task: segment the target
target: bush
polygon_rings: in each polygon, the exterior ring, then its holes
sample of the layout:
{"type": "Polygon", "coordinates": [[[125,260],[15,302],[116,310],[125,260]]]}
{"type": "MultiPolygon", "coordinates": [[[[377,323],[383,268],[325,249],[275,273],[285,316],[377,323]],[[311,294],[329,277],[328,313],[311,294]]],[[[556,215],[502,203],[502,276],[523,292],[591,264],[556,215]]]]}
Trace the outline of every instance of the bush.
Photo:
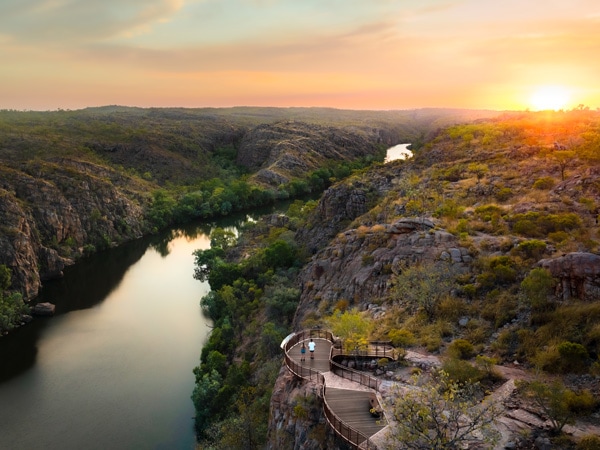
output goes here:
{"type": "Polygon", "coordinates": [[[600,449],[600,436],[589,435],[582,438],[578,443],[576,447],[577,450],[596,450],[600,449]]]}
{"type": "Polygon", "coordinates": [[[546,249],[546,243],[540,240],[527,240],[529,241],[524,241],[518,244],[517,249],[520,252],[524,254],[526,258],[538,260],[542,256],[546,249]]]}
{"type": "Polygon", "coordinates": [[[555,182],[553,178],[549,177],[543,177],[538,179],[533,183],[533,187],[534,189],[543,190],[552,189],[550,188],[554,187],[555,182]]]}
{"type": "Polygon", "coordinates": [[[559,344],[557,349],[561,359],[562,372],[568,372],[579,373],[584,371],[587,365],[589,356],[587,350],[583,345],[576,343],[566,341],[559,344]]]}
{"type": "Polygon", "coordinates": [[[405,329],[393,329],[388,332],[388,336],[391,341],[394,347],[403,347],[401,348],[408,347],[415,344],[415,336],[409,331],[405,329]]]}
{"type": "Polygon", "coordinates": [[[555,282],[552,276],[548,270],[543,268],[534,268],[521,283],[521,289],[527,302],[536,310],[544,310],[548,305],[548,299],[552,292],[555,282]]]}
{"type": "Polygon", "coordinates": [[[513,194],[511,189],[507,187],[503,187],[499,189],[498,190],[495,195],[496,200],[500,201],[501,202],[507,201],[513,194]]]}
{"type": "Polygon", "coordinates": [[[444,360],[442,367],[442,370],[446,372],[453,381],[460,383],[475,383],[480,381],[485,378],[486,374],[484,371],[476,367],[464,360],[452,358],[444,360]]]}
{"type": "Polygon", "coordinates": [[[550,420],[551,426],[555,433],[560,433],[564,426],[573,422],[576,417],[589,413],[594,407],[596,403],[591,393],[588,391],[575,392],[565,387],[561,382],[557,381],[550,383],[535,381],[530,382],[523,382],[519,389],[536,404],[550,420]]]}
{"type": "Polygon", "coordinates": [[[459,359],[463,360],[472,358],[476,354],[473,345],[468,341],[464,339],[455,339],[448,347],[448,355],[452,358],[459,359]]]}

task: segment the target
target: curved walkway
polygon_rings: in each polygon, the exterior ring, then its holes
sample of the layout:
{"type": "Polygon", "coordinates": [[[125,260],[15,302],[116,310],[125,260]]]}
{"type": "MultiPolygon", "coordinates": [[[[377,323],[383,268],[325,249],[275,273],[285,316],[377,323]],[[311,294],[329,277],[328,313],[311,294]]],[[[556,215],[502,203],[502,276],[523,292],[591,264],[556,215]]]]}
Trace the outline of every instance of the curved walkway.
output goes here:
{"type": "Polygon", "coordinates": [[[365,449],[377,449],[372,437],[388,426],[385,417],[375,418],[369,412],[371,406],[370,399],[377,396],[376,390],[369,386],[378,386],[378,380],[365,374],[337,365],[332,359],[332,346],[333,336],[328,332],[321,330],[307,330],[288,336],[282,346],[286,353],[286,365],[290,371],[301,378],[313,380],[322,386],[322,394],[324,402],[324,410],[328,423],[338,435],[356,448],[365,449]],[[308,344],[312,334],[316,346],[313,360],[308,351],[308,344]],[[307,348],[305,360],[301,360],[301,348],[303,342],[307,348]],[[343,375],[337,375],[332,368],[343,375]]]}

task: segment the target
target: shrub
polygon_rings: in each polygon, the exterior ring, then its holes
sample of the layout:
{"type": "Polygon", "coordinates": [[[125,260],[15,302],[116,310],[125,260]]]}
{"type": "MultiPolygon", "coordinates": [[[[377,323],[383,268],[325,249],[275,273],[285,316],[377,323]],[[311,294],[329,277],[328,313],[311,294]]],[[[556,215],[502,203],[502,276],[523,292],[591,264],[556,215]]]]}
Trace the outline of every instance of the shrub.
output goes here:
{"type": "Polygon", "coordinates": [[[532,361],[537,368],[545,371],[551,373],[558,373],[562,371],[562,367],[560,354],[555,346],[552,346],[545,349],[538,351],[532,359],[532,361]]]}
{"type": "Polygon", "coordinates": [[[347,299],[341,299],[337,301],[334,307],[334,311],[337,310],[343,313],[344,312],[348,309],[349,303],[347,299]]]}
{"type": "Polygon", "coordinates": [[[393,347],[403,347],[401,348],[408,347],[415,344],[415,336],[409,330],[403,329],[393,329],[388,332],[388,336],[392,343],[393,347]]]}
{"type": "Polygon", "coordinates": [[[501,202],[502,202],[506,201],[512,197],[513,193],[511,188],[505,187],[500,187],[495,194],[495,199],[501,202]]]}
{"type": "Polygon", "coordinates": [[[472,358],[476,354],[473,345],[468,341],[464,339],[455,339],[448,347],[448,355],[452,358],[459,359],[463,360],[472,358]]]}
{"type": "Polygon", "coordinates": [[[589,435],[582,438],[578,443],[576,447],[577,450],[596,450],[600,449],[600,436],[589,435]]]}
{"type": "Polygon", "coordinates": [[[527,240],[529,241],[524,241],[518,244],[517,250],[524,254],[526,258],[536,260],[540,258],[546,249],[546,242],[539,240],[527,240]]]}
{"type": "Polygon", "coordinates": [[[589,391],[584,391],[577,393],[565,387],[561,382],[557,381],[550,383],[535,381],[522,383],[520,389],[523,393],[531,398],[550,420],[552,428],[555,433],[560,433],[565,425],[574,422],[575,417],[588,413],[595,406],[595,401],[592,395],[589,391]]]}
{"type": "Polygon", "coordinates": [[[567,341],[558,345],[557,349],[561,359],[562,372],[568,372],[579,373],[584,371],[588,361],[589,356],[585,347],[580,344],[567,341]]]}
{"type": "Polygon", "coordinates": [[[534,268],[525,278],[522,282],[520,287],[527,302],[536,310],[544,310],[548,305],[548,299],[552,292],[555,282],[552,276],[548,270],[543,268],[534,268]]]}
{"type": "Polygon", "coordinates": [[[442,365],[442,370],[448,374],[451,380],[460,383],[475,383],[480,381],[486,376],[485,372],[476,367],[464,360],[452,358],[449,358],[444,361],[442,365]]]}
{"type": "Polygon", "coordinates": [[[533,188],[536,189],[543,190],[550,189],[554,186],[555,182],[553,178],[549,177],[544,177],[537,179],[533,184],[533,188]]]}
{"type": "Polygon", "coordinates": [[[561,243],[565,241],[569,238],[569,236],[566,232],[562,231],[556,231],[558,232],[553,232],[548,234],[548,238],[552,241],[556,243],[561,243]]]}

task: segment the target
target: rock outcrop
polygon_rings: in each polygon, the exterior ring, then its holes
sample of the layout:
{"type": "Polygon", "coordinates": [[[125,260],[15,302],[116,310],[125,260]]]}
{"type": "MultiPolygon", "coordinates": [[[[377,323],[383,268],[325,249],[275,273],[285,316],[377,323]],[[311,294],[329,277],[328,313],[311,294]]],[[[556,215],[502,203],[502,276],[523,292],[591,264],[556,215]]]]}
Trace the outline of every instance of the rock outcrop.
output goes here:
{"type": "Polygon", "coordinates": [[[288,182],[294,177],[302,176],[311,171],[320,168],[327,161],[349,161],[369,155],[374,155],[377,151],[377,144],[380,139],[377,130],[363,131],[321,126],[302,122],[288,121],[272,124],[259,125],[246,133],[240,143],[237,156],[237,163],[257,172],[253,177],[259,182],[274,186],[288,182]]]}
{"type": "Polygon", "coordinates": [[[540,260],[538,265],[548,270],[554,278],[558,280],[555,293],[557,297],[563,300],[577,299],[590,300],[597,300],[600,296],[600,255],[583,252],[573,252],[557,258],[540,260]]]}
{"type": "Polygon", "coordinates": [[[21,293],[26,300],[30,300],[36,296],[43,280],[60,276],[65,266],[72,263],[75,258],[83,254],[85,246],[105,247],[141,236],[144,232],[143,211],[144,197],[141,192],[135,192],[131,189],[137,183],[115,172],[92,163],[62,158],[51,161],[27,163],[15,168],[0,167],[0,215],[3,219],[0,237],[0,263],[10,268],[12,272],[12,282],[10,289],[21,293]]]}
{"type": "Polygon", "coordinates": [[[53,316],[56,308],[54,304],[47,302],[43,302],[35,305],[31,310],[32,315],[41,316],[53,316]]]}
{"type": "Polygon", "coordinates": [[[443,260],[463,266],[471,262],[471,257],[466,248],[460,247],[456,237],[445,231],[435,229],[432,220],[405,218],[390,224],[378,224],[371,227],[363,226],[340,233],[327,247],[317,253],[301,272],[298,279],[302,289],[301,298],[295,319],[295,326],[300,327],[308,312],[329,308],[341,299],[346,300],[350,306],[354,306],[362,310],[366,309],[373,299],[381,299],[387,297],[392,275],[399,273],[403,266],[421,262],[431,262],[443,260]]]}
{"type": "Polygon", "coordinates": [[[335,438],[334,433],[327,424],[323,413],[322,400],[319,396],[321,388],[314,383],[310,383],[293,376],[286,367],[282,366],[272,394],[270,406],[270,423],[267,449],[272,450],[286,449],[303,450],[326,448],[340,450],[346,450],[347,446],[339,447],[340,440],[335,438]]]}

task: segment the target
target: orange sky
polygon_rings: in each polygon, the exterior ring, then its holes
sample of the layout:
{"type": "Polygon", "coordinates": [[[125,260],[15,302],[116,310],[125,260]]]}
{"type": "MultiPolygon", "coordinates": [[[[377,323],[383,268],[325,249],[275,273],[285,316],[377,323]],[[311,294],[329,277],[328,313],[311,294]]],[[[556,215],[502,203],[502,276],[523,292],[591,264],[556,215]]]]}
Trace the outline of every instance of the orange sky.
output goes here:
{"type": "Polygon", "coordinates": [[[594,109],[600,107],[600,3],[596,0],[293,0],[102,0],[1,0],[0,5],[0,109],[29,109],[38,110],[71,109],[112,104],[147,107],[178,106],[191,107],[249,105],[262,106],[323,106],[358,109],[400,109],[424,107],[452,107],[506,109],[574,108],[581,103],[594,109]],[[531,98],[540,86],[555,86],[562,91],[562,100],[539,102],[539,98],[557,90],[538,93],[535,105],[531,98]]]}

